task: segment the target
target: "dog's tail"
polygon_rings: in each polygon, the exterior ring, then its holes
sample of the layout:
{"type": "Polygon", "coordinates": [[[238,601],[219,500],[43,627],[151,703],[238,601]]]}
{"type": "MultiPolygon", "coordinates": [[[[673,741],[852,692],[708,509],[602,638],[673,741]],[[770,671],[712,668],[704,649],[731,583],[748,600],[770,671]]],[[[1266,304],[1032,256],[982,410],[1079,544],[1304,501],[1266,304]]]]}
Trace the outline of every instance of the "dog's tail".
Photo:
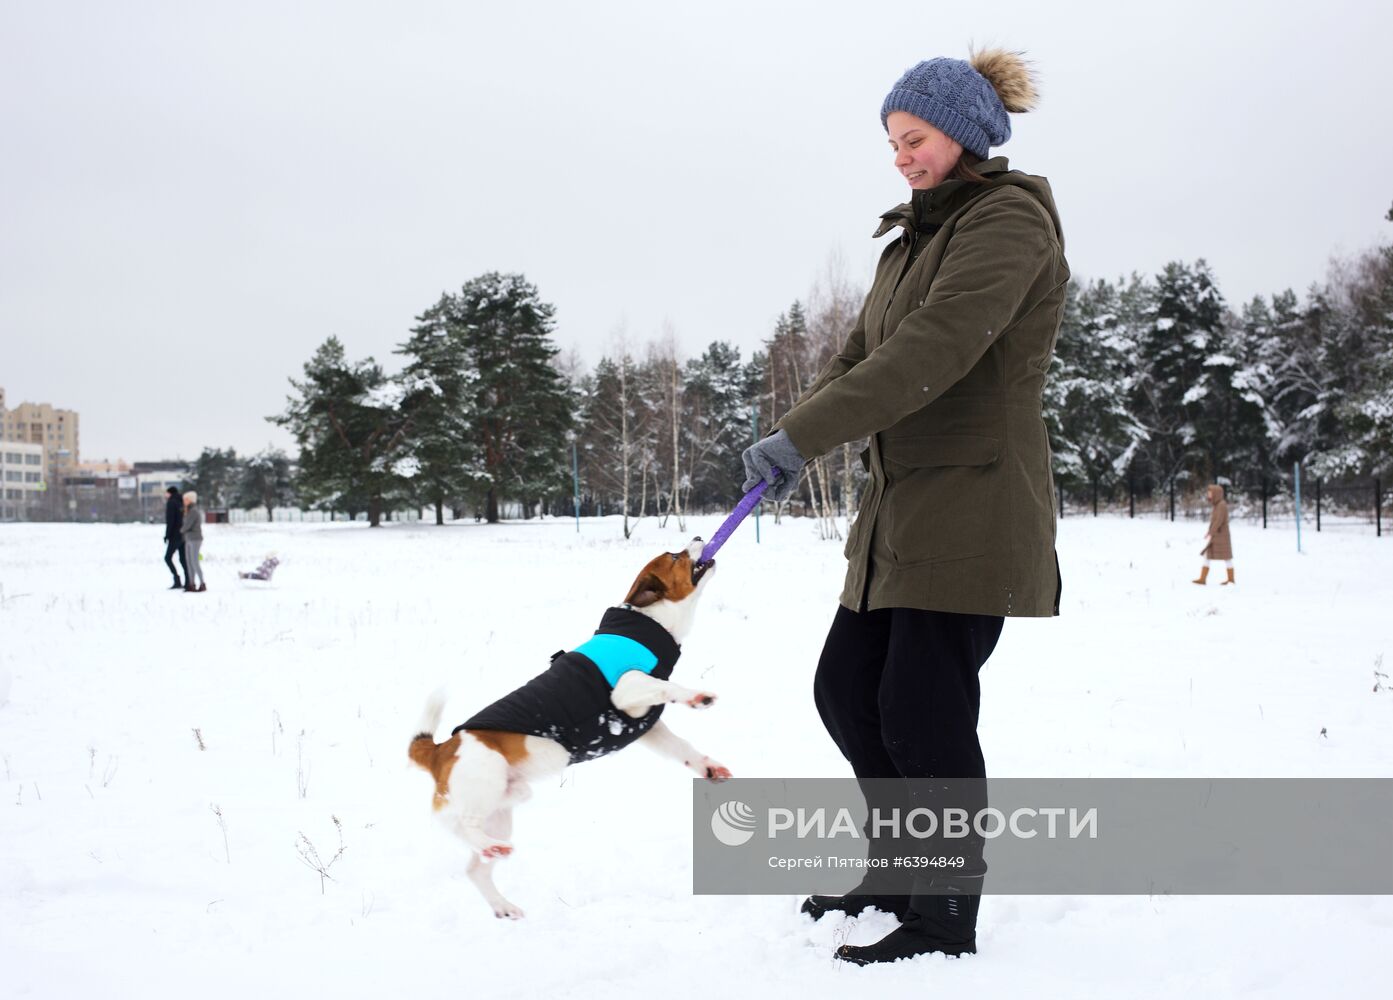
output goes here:
{"type": "Polygon", "coordinates": [[[410,759],[418,765],[429,770],[431,765],[431,754],[435,747],[434,735],[440,723],[446,699],[444,689],[437,689],[427,700],[415,735],[410,744],[408,752],[410,759]]]}

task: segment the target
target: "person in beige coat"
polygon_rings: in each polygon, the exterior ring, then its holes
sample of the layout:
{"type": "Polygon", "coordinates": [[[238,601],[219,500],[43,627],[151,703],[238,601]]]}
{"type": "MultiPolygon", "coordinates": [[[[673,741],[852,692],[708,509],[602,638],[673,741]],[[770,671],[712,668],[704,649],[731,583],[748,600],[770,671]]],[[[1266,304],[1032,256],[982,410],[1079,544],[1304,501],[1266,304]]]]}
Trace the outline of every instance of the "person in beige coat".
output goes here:
{"type": "Polygon", "coordinates": [[[205,592],[207,589],[204,581],[200,558],[203,535],[202,531],[203,517],[196,492],[188,491],[183,496],[185,508],[181,529],[187,560],[185,592],[205,592]],[[195,575],[198,581],[195,586],[195,575]]]}
{"type": "Polygon", "coordinates": [[[1212,505],[1210,522],[1201,554],[1206,560],[1202,567],[1200,576],[1191,582],[1201,585],[1206,585],[1209,571],[1209,562],[1222,559],[1225,563],[1227,578],[1222,585],[1235,584],[1228,509],[1224,496],[1224,488],[1216,483],[1207,487],[1206,497],[1212,505]]]}

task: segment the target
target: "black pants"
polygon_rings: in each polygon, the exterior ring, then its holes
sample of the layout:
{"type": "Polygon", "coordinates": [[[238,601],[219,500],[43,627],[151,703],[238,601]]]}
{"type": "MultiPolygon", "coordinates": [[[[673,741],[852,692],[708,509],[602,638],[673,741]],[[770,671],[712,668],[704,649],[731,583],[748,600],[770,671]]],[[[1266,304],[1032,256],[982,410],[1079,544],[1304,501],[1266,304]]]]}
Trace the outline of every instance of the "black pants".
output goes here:
{"type": "MultiPolygon", "coordinates": [[[[1003,626],[1004,618],[898,608],[858,612],[839,607],[824,645],[814,684],[815,702],[825,726],[861,782],[871,808],[892,809],[960,807],[972,813],[985,806],[985,766],[977,733],[980,701],[979,670],[993,652],[1003,626]],[[900,783],[869,780],[898,778],[978,779],[954,801],[931,801],[921,794],[910,797],[908,788],[900,783]]],[[[904,850],[904,846],[881,842],[871,850],[904,850]]]]}
{"type": "Polygon", "coordinates": [[[184,572],[183,580],[188,581],[187,564],[182,539],[170,539],[167,544],[164,560],[171,573],[177,581],[179,575],[174,566],[173,557],[177,552],[180,564],[184,572]]]}

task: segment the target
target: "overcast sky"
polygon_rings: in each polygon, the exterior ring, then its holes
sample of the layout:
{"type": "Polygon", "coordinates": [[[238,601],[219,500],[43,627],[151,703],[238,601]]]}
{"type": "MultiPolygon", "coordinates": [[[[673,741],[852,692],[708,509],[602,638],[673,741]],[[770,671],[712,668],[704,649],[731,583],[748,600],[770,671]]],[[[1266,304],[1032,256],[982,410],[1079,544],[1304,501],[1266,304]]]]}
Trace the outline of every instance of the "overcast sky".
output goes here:
{"type": "Polygon", "coordinates": [[[640,343],[669,323],[688,355],[721,338],[750,351],[839,252],[848,276],[864,286],[879,249],[869,237],[880,212],[906,198],[877,115],[885,92],[909,64],[985,42],[1025,50],[1037,66],[1043,99],[1037,113],[1013,117],[1014,136],[1002,149],[1015,167],[1050,178],[1061,212],[1071,266],[1083,278],[1157,272],[1168,260],[1208,258],[1230,304],[1323,278],[1328,260],[1393,238],[1383,216],[1393,201],[1391,7],[1366,0],[1268,3],[810,2],[358,3],[0,2],[0,381],[10,402],[48,402],[80,411],[83,459],[193,457],[207,444],[252,452],[290,439],[262,418],[283,409],[288,383],[322,340],[336,334],[354,359],[371,355],[388,365],[418,312],[486,270],[522,271],[557,308],[557,342],[594,364],[621,327],[640,343]]]}

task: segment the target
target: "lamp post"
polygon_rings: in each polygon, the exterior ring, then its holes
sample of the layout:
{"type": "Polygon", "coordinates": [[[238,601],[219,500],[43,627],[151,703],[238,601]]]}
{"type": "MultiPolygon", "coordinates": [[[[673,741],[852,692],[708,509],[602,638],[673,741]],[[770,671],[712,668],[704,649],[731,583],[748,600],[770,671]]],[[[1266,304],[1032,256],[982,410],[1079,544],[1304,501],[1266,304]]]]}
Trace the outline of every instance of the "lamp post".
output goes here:
{"type": "Polygon", "coordinates": [[[577,532],[580,532],[580,521],[579,516],[580,502],[578,472],[578,462],[576,436],[575,431],[568,431],[567,436],[571,445],[573,472],[573,505],[577,532]]]}
{"type": "MultiPolygon", "coordinates": [[[[751,405],[752,444],[757,444],[759,439],[759,433],[758,404],[756,403],[751,405]]],[[[760,511],[762,507],[762,503],[755,507],[754,515],[755,519],[756,540],[757,544],[760,542],[760,511]]]]}

